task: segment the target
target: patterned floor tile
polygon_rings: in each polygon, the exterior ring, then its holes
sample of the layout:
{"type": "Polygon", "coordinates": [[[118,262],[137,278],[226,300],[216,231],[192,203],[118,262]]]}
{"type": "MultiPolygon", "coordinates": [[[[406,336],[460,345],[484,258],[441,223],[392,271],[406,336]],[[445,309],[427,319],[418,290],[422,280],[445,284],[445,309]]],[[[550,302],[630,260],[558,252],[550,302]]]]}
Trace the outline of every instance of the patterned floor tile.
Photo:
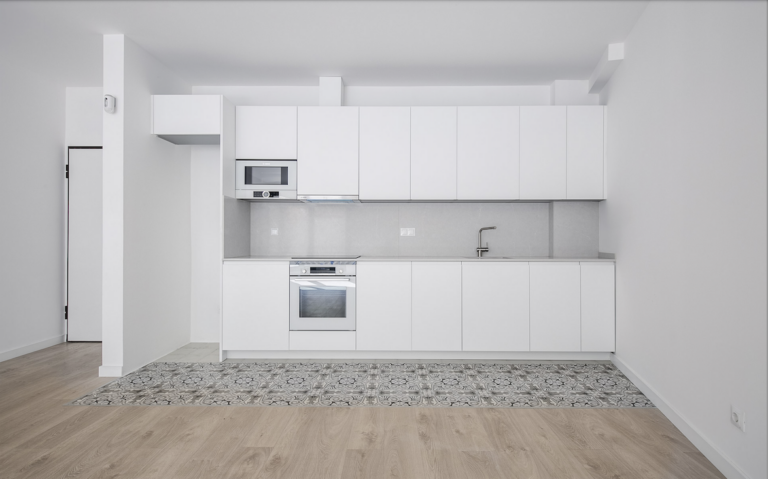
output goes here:
{"type": "Polygon", "coordinates": [[[126,405],[164,406],[169,405],[228,406],[295,406],[356,407],[361,406],[448,407],[607,408],[655,407],[617,368],[609,363],[506,363],[332,362],[178,363],[156,361],[91,393],[72,402],[73,405],[111,406],[126,405]]]}

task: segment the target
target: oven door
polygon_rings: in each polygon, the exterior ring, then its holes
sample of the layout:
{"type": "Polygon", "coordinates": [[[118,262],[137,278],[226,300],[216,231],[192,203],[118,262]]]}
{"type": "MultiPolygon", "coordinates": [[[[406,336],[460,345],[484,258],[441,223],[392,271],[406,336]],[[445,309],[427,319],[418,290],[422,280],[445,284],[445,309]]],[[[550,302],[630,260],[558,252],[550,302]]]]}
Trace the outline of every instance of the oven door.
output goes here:
{"type": "Polygon", "coordinates": [[[291,191],[296,189],[296,161],[270,161],[236,160],[236,190],[243,190],[291,191]]]}
{"type": "Polygon", "coordinates": [[[290,330],[297,331],[355,331],[356,289],[356,281],[354,277],[290,277],[290,330]]]}

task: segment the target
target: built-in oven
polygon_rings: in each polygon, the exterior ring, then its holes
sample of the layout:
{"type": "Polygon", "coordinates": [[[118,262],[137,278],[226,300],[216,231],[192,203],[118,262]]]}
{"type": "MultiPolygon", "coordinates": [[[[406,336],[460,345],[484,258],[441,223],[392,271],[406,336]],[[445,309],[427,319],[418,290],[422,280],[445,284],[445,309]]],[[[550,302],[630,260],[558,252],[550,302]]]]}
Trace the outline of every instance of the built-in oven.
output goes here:
{"type": "Polygon", "coordinates": [[[283,200],[296,200],[296,176],[297,160],[268,160],[264,161],[250,160],[236,160],[236,198],[242,199],[276,201],[283,200]]]}
{"type": "Polygon", "coordinates": [[[356,327],[356,262],[352,261],[291,261],[290,266],[290,331],[354,331],[356,327]]]}

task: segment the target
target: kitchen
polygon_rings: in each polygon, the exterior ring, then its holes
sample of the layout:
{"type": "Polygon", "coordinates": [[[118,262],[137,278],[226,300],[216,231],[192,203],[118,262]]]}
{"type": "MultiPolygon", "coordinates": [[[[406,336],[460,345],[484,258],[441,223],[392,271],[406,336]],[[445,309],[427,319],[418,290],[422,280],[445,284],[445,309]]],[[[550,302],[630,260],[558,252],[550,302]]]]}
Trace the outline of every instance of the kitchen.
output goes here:
{"type": "MultiPolygon", "coordinates": [[[[675,477],[764,477],[765,380],[765,328],[765,6],[763,2],[413,2],[257,2],[215,7],[207,2],[184,4],[28,4],[8,2],[2,8],[4,63],[10,88],[3,88],[4,145],[11,146],[3,188],[7,320],[0,335],[0,353],[13,379],[26,354],[45,355],[49,368],[71,364],[48,351],[66,349],[89,358],[75,390],[83,394],[192,344],[212,344],[221,363],[309,360],[446,362],[593,361],[620,369],[655,405],[675,442],[675,477]],[[65,342],[61,309],[65,258],[62,146],[103,145],[103,342],[97,355],[91,345],[65,342]],[[276,178],[246,186],[248,162],[295,161],[296,189],[275,189],[276,178]],[[96,97],[98,138],[78,141],[78,96],[96,97]],[[116,98],[114,113],[100,108],[103,94],[116,98]],[[201,24],[228,35],[200,35],[201,24]],[[27,203],[28,191],[29,183],[40,193],[27,203]],[[294,190],[297,199],[271,196],[294,190]],[[306,65],[299,78],[291,65],[306,65]]],[[[409,427],[429,429],[444,420],[470,438],[481,438],[474,426],[498,422],[515,431],[498,413],[467,408],[464,416],[439,416],[435,423],[407,411],[409,427]]],[[[663,476],[662,454],[646,442],[613,437],[617,452],[630,443],[648,454],[628,475],[663,476]]],[[[573,448],[581,466],[614,454],[586,428],[579,428],[591,449],[573,448]]],[[[499,444],[465,444],[455,453],[456,471],[464,471],[467,450],[497,458],[499,444]]],[[[302,461],[271,439],[248,447],[264,448],[265,458],[288,454],[285,466],[299,472],[302,461]]],[[[20,433],[9,444],[24,468],[36,459],[20,433]]],[[[7,432],[25,430],[13,405],[2,412],[7,432]]],[[[267,414],[291,431],[297,416],[274,409],[267,414]]],[[[224,411],[260,428],[262,412],[224,411]]],[[[347,426],[345,412],[331,411],[319,424],[347,426]]],[[[64,408],[64,423],[97,412],[64,408]]],[[[335,451],[320,465],[331,469],[345,462],[335,451]]],[[[588,421],[603,421],[611,415],[584,411],[588,421]]],[[[33,412],[36,398],[25,397],[18,407],[33,412]]],[[[213,464],[212,450],[188,449],[213,464]]],[[[59,415],[58,404],[36,414],[59,415]]],[[[366,449],[353,441],[344,454],[366,449]]],[[[531,464],[546,464],[536,450],[531,464]]]]}
{"type": "Polygon", "coordinates": [[[224,225],[224,238],[221,359],[257,357],[316,357],[318,350],[348,358],[342,351],[377,351],[348,357],[571,359],[606,359],[614,347],[613,260],[597,258],[597,203],[557,203],[550,200],[598,200],[604,198],[604,106],[519,107],[342,107],[342,78],[320,78],[320,98],[334,100],[321,107],[234,107],[234,141],[221,128],[220,113],[233,112],[224,96],[153,96],[153,133],[177,144],[199,144],[201,135],[220,136],[222,145],[234,142],[235,159],[223,157],[224,225]],[[339,297],[339,279],[324,288],[341,302],[336,320],[300,312],[304,294],[319,295],[318,283],[307,283],[317,269],[317,275],[345,277],[348,285],[339,297]],[[473,217],[503,223],[498,245],[490,256],[479,235],[476,251],[451,243],[448,238],[474,236],[473,217]],[[419,231],[428,238],[421,250],[408,254],[406,245],[419,231]],[[409,215],[414,219],[416,228],[402,228],[409,215]],[[452,292],[450,302],[441,297],[441,290],[452,292]],[[517,199],[542,202],[520,204],[508,203],[517,199]],[[487,263],[476,265],[468,252],[487,263]],[[268,216],[282,224],[262,222],[268,216]],[[412,321],[412,309],[422,311],[412,321]],[[280,230],[290,239],[281,242],[280,230]],[[541,354],[505,354],[531,351],[541,354]]]}

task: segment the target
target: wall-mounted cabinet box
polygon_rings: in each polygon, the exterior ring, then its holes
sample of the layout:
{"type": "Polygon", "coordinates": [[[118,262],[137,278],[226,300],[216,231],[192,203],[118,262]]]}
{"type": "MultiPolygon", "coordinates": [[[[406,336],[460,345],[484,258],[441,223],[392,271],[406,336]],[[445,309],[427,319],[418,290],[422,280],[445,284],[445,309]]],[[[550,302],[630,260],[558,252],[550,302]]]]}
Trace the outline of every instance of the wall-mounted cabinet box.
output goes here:
{"type": "Polygon", "coordinates": [[[457,107],[411,107],[411,200],[457,200],[457,181],[457,107]]]}
{"type": "Polygon", "coordinates": [[[525,106],[520,108],[520,199],[527,200],[553,200],[566,199],[567,172],[566,157],[566,106],[525,106]]]}
{"type": "Polygon", "coordinates": [[[529,351],[529,264],[513,262],[464,262],[462,268],[463,351],[529,351]]]}
{"type": "Polygon", "coordinates": [[[356,280],[357,300],[357,350],[392,351],[411,351],[411,262],[358,262],[356,280]]]}
{"type": "Polygon", "coordinates": [[[222,350],[289,350],[289,270],[287,262],[225,262],[223,266],[223,301],[222,350]]]}
{"type": "Polygon", "coordinates": [[[610,262],[581,262],[581,351],[615,351],[615,264],[610,262]]]}
{"type": "Polygon", "coordinates": [[[514,200],[520,198],[520,162],[520,107],[509,107],[482,106],[484,107],[458,107],[458,137],[457,200],[514,200]]]}
{"type": "Polygon", "coordinates": [[[360,121],[359,196],[361,200],[410,200],[411,152],[410,107],[360,107],[360,121]]]}
{"type": "Polygon", "coordinates": [[[567,199],[604,199],[604,122],[605,106],[567,106],[567,199]]]}
{"type": "Polygon", "coordinates": [[[331,195],[358,196],[359,109],[355,107],[298,107],[298,143],[297,192],[298,196],[311,195],[331,195]]]}
{"type": "Polygon", "coordinates": [[[580,263],[530,263],[530,351],[581,351],[580,272],[580,263]]]}
{"type": "Polygon", "coordinates": [[[458,262],[412,262],[412,302],[411,306],[412,326],[412,350],[417,351],[462,351],[462,264],[458,262]]]}
{"type": "Polygon", "coordinates": [[[221,114],[223,97],[219,95],[153,95],[151,99],[152,103],[152,112],[151,133],[156,135],[174,144],[218,144],[220,140],[221,128],[221,114]]]}
{"type": "Polygon", "coordinates": [[[265,106],[237,106],[236,111],[236,159],[265,160],[297,160],[297,107],[265,106]]]}

